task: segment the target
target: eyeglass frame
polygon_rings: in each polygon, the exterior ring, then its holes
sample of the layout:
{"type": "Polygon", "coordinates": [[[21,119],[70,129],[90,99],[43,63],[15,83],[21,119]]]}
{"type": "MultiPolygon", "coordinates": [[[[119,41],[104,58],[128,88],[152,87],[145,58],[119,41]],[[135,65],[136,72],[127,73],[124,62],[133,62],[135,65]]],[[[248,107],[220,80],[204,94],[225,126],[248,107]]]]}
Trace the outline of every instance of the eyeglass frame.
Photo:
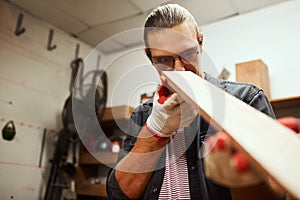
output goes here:
{"type": "Polygon", "coordinates": [[[191,63],[196,61],[198,56],[200,53],[199,46],[195,47],[193,47],[189,48],[178,54],[176,55],[178,56],[152,56],[150,50],[150,48],[146,48],[145,51],[146,53],[153,65],[163,71],[173,71],[175,65],[176,59],[179,59],[181,63],[182,63],[185,65],[191,65],[193,64],[191,63]],[[165,64],[161,63],[156,62],[158,61],[153,61],[153,59],[163,59],[166,58],[170,58],[172,62],[172,66],[165,64]],[[195,56],[193,60],[185,58],[188,55],[182,55],[189,52],[195,56]]]}

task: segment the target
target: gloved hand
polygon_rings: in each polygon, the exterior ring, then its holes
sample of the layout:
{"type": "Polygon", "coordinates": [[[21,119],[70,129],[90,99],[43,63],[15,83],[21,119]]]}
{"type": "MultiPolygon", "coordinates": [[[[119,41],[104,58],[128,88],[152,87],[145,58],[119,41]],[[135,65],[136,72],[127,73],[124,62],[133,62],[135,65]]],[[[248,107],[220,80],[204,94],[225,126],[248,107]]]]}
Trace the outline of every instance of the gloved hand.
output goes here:
{"type": "Polygon", "coordinates": [[[163,85],[158,87],[157,91],[155,93],[153,102],[153,106],[151,115],[147,118],[146,126],[150,131],[153,134],[159,138],[169,138],[172,134],[175,131],[179,128],[189,126],[196,116],[197,112],[188,104],[184,101],[175,93],[168,94],[171,93],[166,86],[166,81],[162,76],[162,81],[163,85]]]}
{"type": "MultiPolygon", "coordinates": [[[[294,117],[287,116],[289,117],[283,117],[278,119],[277,121],[283,125],[289,128],[296,133],[299,138],[300,138],[300,133],[299,135],[300,129],[300,120],[294,117]]],[[[268,183],[273,190],[278,192],[278,193],[282,192],[282,193],[284,192],[282,188],[276,183],[271,179],[268,178],[266,182],[268,183]]],[[[285,198],[288,199],[293,199],[291,198],[285,198]]]]}
{"type": "Polygon", "coordinates": [[[208,137],[204,146],[204,166],[205,174],[207,178],[212,180],[217,183],[224,185],[231,188],[251,186],[259,183],[263,181],[261,177],[257,173],[254,169],[251,168],[248,161],[244,155],[234,149],[231,140],[228,135],[224,132],[220,132],[208,137]]]}
{"type": "MultiPolygon", "coordinates": [[[[225,132],[221,132],[207,138],[206,142],[204,146],[204,166],[205,174],[207,178],[212,180],[217,183],[233,188],[244,187],[254,185],[264,181],[268,183],[275,191],[280,191],[280,187],[273,182],[273,181],[269,179],[265,180],[253,169],[246,157],[235,149],[229,136],[225,132]]],[[[278,118],[278,122],[286,126],[291,129],[297,133],[299,133],[300,127],[300,121],[297,119],[292,117],[278,118]]]]}
{"type": "Polygon", "coordinates": [[[299,131],[300,133],[300,120],[294,117],[281,117],[283,118],[279,118],[277,121],[287,127],[294,131],[294,132],[298,134],[298,136],[300,136],[299,131]]]}

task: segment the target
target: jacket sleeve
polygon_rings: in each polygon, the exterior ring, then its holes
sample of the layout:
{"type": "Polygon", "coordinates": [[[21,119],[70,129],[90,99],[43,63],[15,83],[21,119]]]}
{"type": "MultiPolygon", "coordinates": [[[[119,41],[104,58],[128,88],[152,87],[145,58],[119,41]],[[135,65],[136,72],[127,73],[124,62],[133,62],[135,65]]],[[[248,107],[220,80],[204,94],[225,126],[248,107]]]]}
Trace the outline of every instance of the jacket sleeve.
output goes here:
{"type": "MultiPolygon", "coordinates": [[[[130,121],[129,120],[129,125],[126,137],[123,143],[122,149],[120,150],[117,163],[121,160],[130,152],[134,145],[137,137],[146,120],[149,115],[149,113],[151,110],[149,104],[145,104],[140,106],[133,111],[130,121]]],[[[129,199],[123,192],[120,187],[115,177],[115,167],[114,167],[110,169],[110,170],[107,177],[106,188],[108,199],[119,199],[117,200],[129,199]]]]}
{"type": "Polygon", "coordinates": [[[254,93],[249,103],[249,105],[250,105],[260,111],[273,118],[275,118],[275,114],[274,113],[271,105],[269,101],[263,91],[264,90],[259,89],[256,93],[254,93]]]}

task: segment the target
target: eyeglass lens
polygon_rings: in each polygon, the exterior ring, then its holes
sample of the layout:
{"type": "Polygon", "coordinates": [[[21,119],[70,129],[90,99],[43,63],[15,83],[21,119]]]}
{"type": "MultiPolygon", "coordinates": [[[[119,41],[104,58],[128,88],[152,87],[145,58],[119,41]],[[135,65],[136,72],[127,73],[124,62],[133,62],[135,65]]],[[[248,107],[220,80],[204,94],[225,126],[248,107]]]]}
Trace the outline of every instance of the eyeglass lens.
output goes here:
{"type": "Polygon", "coordinates": [[[153,63],[162,70],[165,71],[170,71],[174,69],[175,61],[177,57],[182,63],[186,64],[190,64],[195,61],[196,61],[197,57],[197,56],[199,53],[199,51],[197,50],[187,50],[175,57],[171,56],[157,57],[153,58],[153,63]]]}

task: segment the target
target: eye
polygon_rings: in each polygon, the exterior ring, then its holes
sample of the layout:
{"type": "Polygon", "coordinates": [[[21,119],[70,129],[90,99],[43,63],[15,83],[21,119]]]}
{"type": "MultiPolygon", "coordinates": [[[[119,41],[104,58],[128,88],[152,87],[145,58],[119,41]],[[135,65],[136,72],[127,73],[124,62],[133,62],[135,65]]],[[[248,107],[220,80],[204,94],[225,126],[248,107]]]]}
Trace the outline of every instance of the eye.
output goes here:
{"type": "Polygon", "coordinates": [[[194,49],[192,50],[183,51],[185,52],[181,53],[181,57],[185,60],[190,62],[194,62],[192,61],[196,60],[197,56],[198,53],[199,55],[199,51],[196,49],[194,49]]]}
{"type": "Polygon", "coordinates": [[[185,51],[182,53],[181,54],[182,57],[188,57],[195,54],[198,54],[198,51],[196,50],[189,50],[185,51]]]}
{"type": "Polygon", "coordinates": [[[157,58],[157,62],[160,63],[167,63],[173,60],[173,57],[167,56],[165,57],[163,57],[157,58]]]}

